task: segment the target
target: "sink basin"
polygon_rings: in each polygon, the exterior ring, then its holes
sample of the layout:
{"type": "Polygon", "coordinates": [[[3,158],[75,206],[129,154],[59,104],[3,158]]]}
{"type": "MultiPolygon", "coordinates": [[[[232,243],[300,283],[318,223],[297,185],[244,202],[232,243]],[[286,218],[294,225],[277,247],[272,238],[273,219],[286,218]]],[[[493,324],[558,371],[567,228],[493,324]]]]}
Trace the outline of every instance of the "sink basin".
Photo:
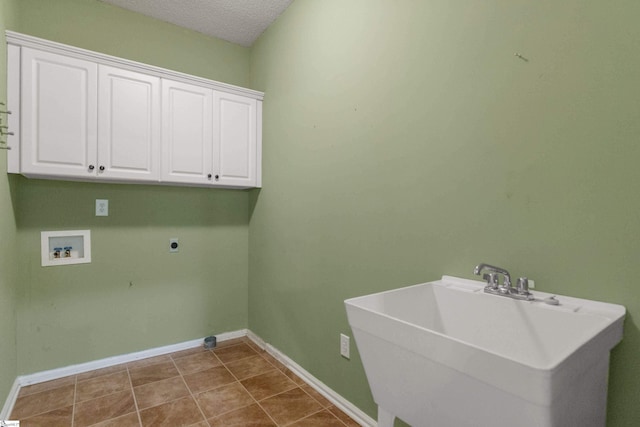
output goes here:
{"type": "Polygon", "coordinates": [[[441,280],[345,300],[347,314],[374,398],[379,408],[378,427],[392,427],[396,415],[413,426],[462,427],[498,426],[565,427],[605,427],[607,384],[610,351],[622,338],[625,310],[623,306],[557,295],[558,305],[548,305],[541,300],[552,295],[534,291],[535,301],[524,301],[483,293],[485,283],[443,275],[441,280]]]}

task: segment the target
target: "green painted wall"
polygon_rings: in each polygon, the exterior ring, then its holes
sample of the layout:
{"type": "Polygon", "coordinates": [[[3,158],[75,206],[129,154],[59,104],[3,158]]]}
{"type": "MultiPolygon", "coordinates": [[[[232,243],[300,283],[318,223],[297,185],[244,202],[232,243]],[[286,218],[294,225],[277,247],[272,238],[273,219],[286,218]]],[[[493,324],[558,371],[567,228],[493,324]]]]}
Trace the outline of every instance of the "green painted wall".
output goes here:
{"type": "MultiPolygon", "coordinates": [[[[17,367],[17,352],[16,335],[17,303],[16,288],[18,283],[16,264],[18,257],[16,250],[17,245],[16,228],[14,213],[14,204],[13,179],[6,174],[6,150],[0,150],[0,242],[3,242],[0,246],[0,402],[4,402],[1,396],[6,396],[16,377],[17,367]]],[[[15,19],[15,0],[0,0],[0,101],[6,104],[6,46],[4,32],[6,27],[13,24],[15,19]]],[[[0,119],[3,125],[6,124],[6,115],[0,115],[0,119]]],[[[1,141],[6,141],[6,137],[1,137],[1,141]]],[[[0,146],[6,146],[3,142],[0,146]]]]}
{"type": "MultiPolygon", "coordinates": [[[[19,247],[18,326],[18,374],[26,374],[198,338],[211,334],[247,328],[248,246],[248,192],[176,187],[71,183],[14,177],[19,247]],[[42,268],[40,264],[40,231],[91,228],[93,259],[92,264],[42,268]],[[110,199],[110,217],[97,219],[94,214],[95,199],[110,199]],[[173,237],[180,238],[181,249],[178,254],[168,255],[168,240],[173,237]]],[[[215,39],[93,0],[19,0],[17,22],[9,29],[36,36],[242,86],[248,86],[250,50],[215,39]]],[[[11,205],[1,204],[2,214],[11,205]]]]}
{"type": "Polygon", "coordinates": [[[248,250],[247,195],[243,192],[197,188],[71,183],[20,178],[18,218],[21,267],[20,306],[18,323],[19,373],[29,373],[199,338],[213,334],[247,328],[247,254],[248,250]],[[92,263],[72,266],[41,267],[39,251],[41,230],[91,229],[92,263]],[[109,199],[109,217],[96,217],[95,214],[95,198],[109,199]],[[180,238],[180,251],[174,255],[168,252],[169,238],[180,238]]]}
{"type": "Polygon", "coordinates": [[[350,333],[343,304],[345,298],[432,280],[446,274],[472,278],[472,267],[482,261],[507,267],[514,275],[534,278],[540,290],[621,304],[628,308],[624,340],[612,353],[608,426],[640,425],[640,361],[640,289],[637,285],[640,260],[640,169],[637,164],[640,157],[640,86],[638,82],[640,26],[640,2],[629,0],[610,3],[573,0],[457,2],[442,0],[419,1],[353,0],[296,0],[252,49],[252,86],[267,93],[264,106],[264,188],[250,197],[249,327],[373,417],[375,410],[357,352],[349,362],[339,357],[339,332],[350,333]],[[528,62],[513,56],[518,51],[528,62]]]}

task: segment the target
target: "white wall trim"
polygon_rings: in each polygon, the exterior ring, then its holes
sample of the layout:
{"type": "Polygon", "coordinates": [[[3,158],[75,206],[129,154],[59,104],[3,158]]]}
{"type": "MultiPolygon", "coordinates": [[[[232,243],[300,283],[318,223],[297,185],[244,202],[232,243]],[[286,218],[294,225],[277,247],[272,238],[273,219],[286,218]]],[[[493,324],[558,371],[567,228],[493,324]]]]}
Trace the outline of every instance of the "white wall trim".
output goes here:
{"type": "Polygon", "coordinates": [[[6,39],[9,44],[28,47],[82,59],[89,60],[101,64],[109,65],[144,73],[160,77],[168,78],[184,82],[212,88],[212,89],[249,97],[260,100],[264,98],[264,93],[257,91],[233,85],[199,77],[151,65],[112,56],[32,36],[8,30],[6,32],[6,39]]]}
{"type": "Polygon", "coordinates": [[[249,330],[247,335],[255,344],[264,349],[271,355],[303,380],[310,386],[326,398],[337,407],[348,415],[359,424],[364,427],[377,427],[377,421],[373,419],[346,399],[319,380],[279,350],[267,343],[255,334],[249,330]]]}
{"type": "Polygon", "coordinates": [[[13,112],[7,116],[8,131],[7,140],[7,146],[11,148],[7,155],[7,173],[19,173],[20,167],[20,135],[21,131],[20,124],[20,83],[20,77],[21,49],[15,46],[7,45],[7,102],[6,109],[13,112]]]}
{"type": "MultiPolygon", "coordinates": [[[[90,371],[147,358],[166,354],[197,347],[203,345],[204,337],[197,339],[188,341],[127,354],[110,357],[93,361],[21,376],[17,377],[0,414],[0,421],[8,418],[13,408],[21,387],[57,379],[90,371]]],[[[217,334],[216,333],[217,342],[221,342],[232,339],[243,337],[247,335],[247,329],[217,334]]]]}
{"type": "MultiPolygon", "coordinates": [[[[204,337],[198,339],[136,352],[123,355],[120,355],[89,362],[55,369],[18,377],[21,387],[81,373],[147,358],[166,354],[197,347],[203,344],[204,337]]],[[[247,329],[237,331],[224,333],[216,335],[218,341],[220,342],[236,338],[242,337],[247,335],[247,329]]]]}
{"type": "MultiPolygon", "coordinates": [[[[4,420],[11,414],[21,387],[111,366],[197,347],[203,344],[203,338],[185,342],[112,357],[102,359],[17,377],[10,391],[0,415],[0,420],[4,420]]],[[[258,346],[266,351],[303,380],[314,389],[363,427],[377,427],[377,422],[350,402],[315,377],[275,347],[267,343],[261,338],[250,330],[244,329],[220,334],[216,334],[217,342],[221,342],[246,336],[258,346]]]]}
{"type": "Polygon", "coordinates": [[[7,420],[15,404],[20,388],[19,380],[20,379],[16,378],[10,390],[7,398],[0,414],[0,420],[7,420]]]}

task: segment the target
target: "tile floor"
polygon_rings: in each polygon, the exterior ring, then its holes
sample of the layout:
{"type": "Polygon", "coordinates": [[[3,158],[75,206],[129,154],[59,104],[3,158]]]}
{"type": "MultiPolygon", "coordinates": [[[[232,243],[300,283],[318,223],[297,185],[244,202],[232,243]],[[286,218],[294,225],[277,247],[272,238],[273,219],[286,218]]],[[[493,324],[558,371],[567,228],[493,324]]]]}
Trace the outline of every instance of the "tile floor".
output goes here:
{"type": "Polygon", "coordinates": [[[10,418],[21,420],[21,427],[41,426],[54,427],[104,427],[155,426],[231,427],[294,426],[350,427],[359,425],[275,359],[245,337],[220,343],[213,351],[197,348],[88,372],[22,388],[10,418]]]}

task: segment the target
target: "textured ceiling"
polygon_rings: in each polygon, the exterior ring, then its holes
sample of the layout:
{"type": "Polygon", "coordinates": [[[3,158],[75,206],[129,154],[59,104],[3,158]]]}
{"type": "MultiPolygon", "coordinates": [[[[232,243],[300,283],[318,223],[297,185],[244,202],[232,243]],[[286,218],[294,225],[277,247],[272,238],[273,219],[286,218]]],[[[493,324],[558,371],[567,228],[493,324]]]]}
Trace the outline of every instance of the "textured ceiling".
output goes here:
{"type": "Polygon", "coordinates": [[[238,44],[249,47],[276,18],[288,7],[292,0],[99,0],[164,21],[238,44]]]}

